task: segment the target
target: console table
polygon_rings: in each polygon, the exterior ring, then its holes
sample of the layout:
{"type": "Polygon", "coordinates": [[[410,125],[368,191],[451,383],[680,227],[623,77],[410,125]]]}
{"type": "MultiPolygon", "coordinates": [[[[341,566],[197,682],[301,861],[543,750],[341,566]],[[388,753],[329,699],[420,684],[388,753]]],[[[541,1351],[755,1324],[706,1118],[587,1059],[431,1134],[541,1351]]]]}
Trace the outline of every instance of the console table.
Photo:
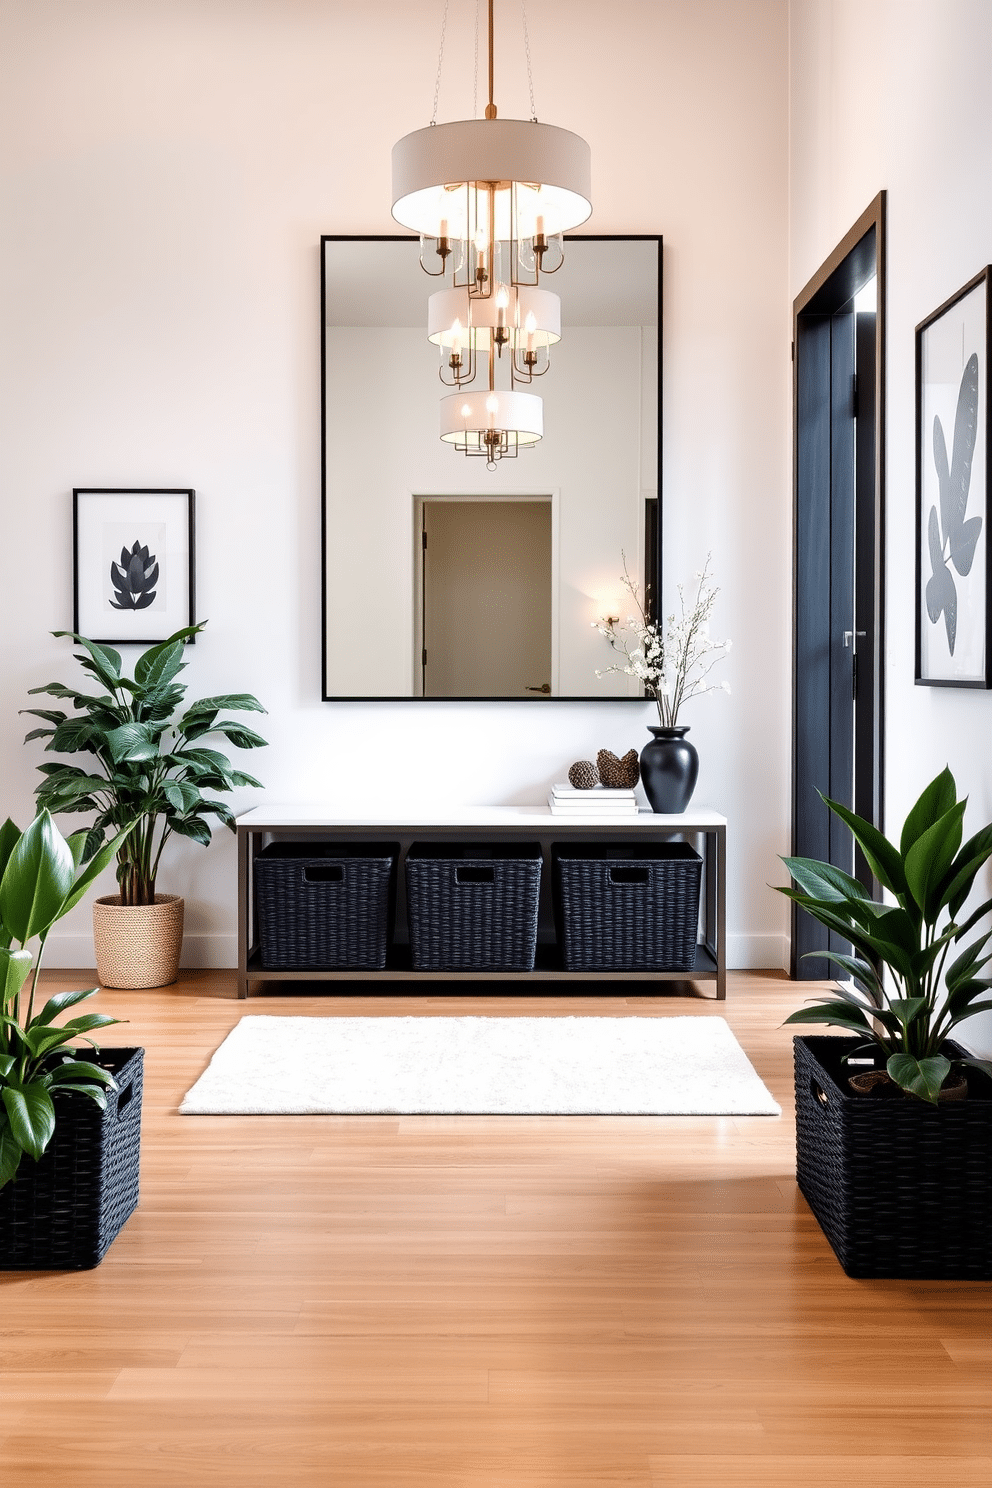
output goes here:
{"type": "Polygon", "coordinates": [[[713,981],[718,1000],[726,997],[726,817],[702,807],[676,815],[657,815],[644,809],[636,815],[552,815],[547,807],[480,807],[359,817],[341,817],[314,803],[263,804],[237,818],[238,866],[238,997],[246,999],[254,982],[366,982],[487,981],[507,983],[713,981]],[[612,842],[663,841],[675,838],[692,842],[702,855],[701,930],[693,971],[564,971],[557,951],[552,906],[550,859],[551,844],[571,840],[612,842]],[[382,971],[328,970],[267,970],[261,966],[254,901],[253,864],[259,850],[273,841],[361,843],[399,842],[401,849],[397,893],[394,947],[389,965],[382,971]],[[403,859],[412,842],[508,842],[539,841],[544,856],[535,969],[529,972],[426,972],[410,970],[403,859]]]}

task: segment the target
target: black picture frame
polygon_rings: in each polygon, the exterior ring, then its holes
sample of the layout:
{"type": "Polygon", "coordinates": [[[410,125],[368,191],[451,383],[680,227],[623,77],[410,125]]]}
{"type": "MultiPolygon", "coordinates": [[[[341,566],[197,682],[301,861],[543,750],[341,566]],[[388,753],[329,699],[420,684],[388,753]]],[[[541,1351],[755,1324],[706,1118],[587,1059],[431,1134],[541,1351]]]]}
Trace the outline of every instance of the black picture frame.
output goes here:
{"type": "Polygon", "coordinates": [[[104,645],[152,645],[164,640],[177,631],[195,624],[195,491],[191,488],[73,488],[73,631],[104,645]],[[128,554],[141,560],[137,569],[123,561],[128,554]]]}
{"type": "Polygon", "coordinates": [[[992,343],[992,264],[981,271],[915,328],[916,470],[915,682],[919,686],[992,689],[992,607],[990,517],[992,482],[992,399],[989,381],[989,350],[992,343]]]}

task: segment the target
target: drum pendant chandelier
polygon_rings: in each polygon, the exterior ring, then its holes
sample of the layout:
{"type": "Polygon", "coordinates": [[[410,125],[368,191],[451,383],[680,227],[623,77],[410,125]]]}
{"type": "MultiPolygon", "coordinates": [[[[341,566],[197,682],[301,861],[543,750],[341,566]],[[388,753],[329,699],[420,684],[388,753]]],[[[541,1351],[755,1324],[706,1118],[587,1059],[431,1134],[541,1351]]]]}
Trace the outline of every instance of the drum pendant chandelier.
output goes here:
{"type": "MultiPolygon", "coordinates": [[[[476,351],[489,369],[489,389],[443,400],[441,437],[466,453],[486,454],[490,470],[496,461],[541,438],[540,398],[512,392],[516,381],[528,382],[547,366],[547,347],[561,335],[556,298],[548,293],[532,309],[525,294],[563,262],[563,234],[586,222],[591,212],[590,151],[585,141],[568,130],[538,122],[531,97],[532,119],[498,119],[494,95],[494,0],[488,0],[488,103],[485,118],[435,123],[448,5],[446,0],[432,124],[400,139],[392,150],[393,219],[421,237],[421,265],[429,276],[446,279],[451,289],[436,297],[431,309],[429,339],[449,350],[441,379],[460,388],[474,376],[476,351]],[[508,328],[510,393],[499,392],[494,385],[494,351],[502,355],[502,326],[508,328]],[[503,418],[527,409],[520,428],[503,427],[503,418]]],[[[524,11],[524,33],[530,79],[529,42],[524,11]]]]}

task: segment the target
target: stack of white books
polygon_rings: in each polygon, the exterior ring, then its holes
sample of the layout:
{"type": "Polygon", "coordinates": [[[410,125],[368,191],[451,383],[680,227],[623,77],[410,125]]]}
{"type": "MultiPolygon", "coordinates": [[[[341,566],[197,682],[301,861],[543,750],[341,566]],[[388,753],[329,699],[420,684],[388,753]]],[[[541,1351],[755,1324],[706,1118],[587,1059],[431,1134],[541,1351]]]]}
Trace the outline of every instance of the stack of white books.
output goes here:
{"type": "Polygon", "coordinates": [[[552,815],[629,815],[638,813],[638,806],[634,788],[607,788],[597,785],[589,789],[578,789],[567,783],[556,783],[549,794],[548,801],[552,815]]]}

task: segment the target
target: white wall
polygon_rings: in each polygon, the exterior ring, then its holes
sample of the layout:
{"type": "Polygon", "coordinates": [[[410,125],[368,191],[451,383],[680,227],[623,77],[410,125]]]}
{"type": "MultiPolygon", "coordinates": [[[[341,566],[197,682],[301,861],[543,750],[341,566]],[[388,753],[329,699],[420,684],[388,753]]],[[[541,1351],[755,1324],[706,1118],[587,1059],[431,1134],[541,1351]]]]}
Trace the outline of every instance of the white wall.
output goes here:
{"type": "MultiPolygon", "coordinates": [[[[924,785],[947,763],[970,802],[964,828],[969,833],[992,819],[992,771],[989,764],[992,695],[984,691],[914,686],[915,440],[914,327],[992,260],[992,9],[987,0],[791,0],[790,289],[794,297],[880,189],[887,190],[886,499],[886,822],[894,832],[924,785]]],[[[992,1054],[992,1014],[968,1022],[968,1042],[992,1054]]],[[[992,893],[987,874],[980,899],[992,893]]]]}
{"type": "Polygon", "coordinates": [[[489,474],[482,459],[467,459],[438,438],[437,354],[421,329],[327,326],[328,490],[328,693],[333,696],[413,696],[415,669],[415,512],[416,498],[433,495],[463,496],[551,495],[554,507],[553,562],[555,567],[554,692],[561,696],[636,696],[634,679],[615,674],[597,680],[595,673],[615,660],[607,643],[591,626],[602,614],[630,614],[630,599],[623,605],[621,553],[625,554],[633,577],[643,580],[644,483],[640,450],[645,394],[657,410],[657,374],[642,387],[642,327],[569,326],[545,380],[537,385],[543,404],[545,438],[489,474]],[[371,600],[389,644],[386,654],[370,677],[368,647],[356,647],[349,636],[349,619],[368,613],[371,600]]]}
{"type": "MultiPolygon", "coordinates": [[[[0,511],[4,556],[0,744],[4,811],[26,820],[41,750],[21,745],[27,687],[71,672],[66,646],[46,633],[71,624],[69,496],[73,485],[193,485],[197,492],[198,613],[210,621],[186,674],[195,693],[249,688],[267,703],[269,749],[249,760],[273,796],[365,801],[372,789],[468,802],[534,801],[572,759],[640,743],[651,715],[612,705],[337,705],[320,703],[318,238],[322,232],[390,232],[390,146],[430,117],[441,0],[0,0],[0,511]]],[[[726,671],[735,694],[702,700],[687,717],[703,760],[696,799],[730,815],[729,921],[731,964],[782,965],[785,913],[765,884],[779,880],[787,839],[790,544],[786,164],[787,6],[782,0],[532,0],[528,8],[539,115],[590,140],[594,174],[593,232],[664,232],[666,592],[700,566],[708,550],[722,588],[713,630],[735,640],[726,671]]],[[[187,895],[189,964],[230,964],[234,958],[234,842],[226,834],[207,851],[180,843],[165,861],[161,886],[187,895]]],[[[527,114],[517,6],[498,6],[498,99],[503,115],[527,114]]],[[[440,118],[470,113],[471,53],[455,37],[475,5],[453,0],[440,118]]],[[[92,965],[87,913],[81,907],[52,944],[51,960],[92,965]]]]}

